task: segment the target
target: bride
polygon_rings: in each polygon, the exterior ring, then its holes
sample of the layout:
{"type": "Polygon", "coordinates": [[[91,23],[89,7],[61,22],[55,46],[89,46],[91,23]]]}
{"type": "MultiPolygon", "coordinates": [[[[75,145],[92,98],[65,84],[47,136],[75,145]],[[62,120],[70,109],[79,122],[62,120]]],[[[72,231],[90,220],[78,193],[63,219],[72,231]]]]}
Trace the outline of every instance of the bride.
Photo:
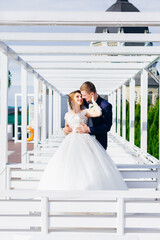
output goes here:
{"type": "Polygon", "coordinates": [[[67,135],[48,164],[40,181],[38,188],[40,190],[126,190],[128,189],[121,175],[116,166],[105,150],[97,140],[92,136],[87,133],[79,134],[76,129],[82,124],[87,124],[88,118],[91,117],[97,117],[101,115],[101,109],[93,99],[92,101],[94,106],[90,109],[83,109],[83,101],[81,93],[79,90],[69,93],[69,103],[71,111],[67,112],[65,116],[66,125],[68,125],[74,130],[69,134],[67,135]]]}

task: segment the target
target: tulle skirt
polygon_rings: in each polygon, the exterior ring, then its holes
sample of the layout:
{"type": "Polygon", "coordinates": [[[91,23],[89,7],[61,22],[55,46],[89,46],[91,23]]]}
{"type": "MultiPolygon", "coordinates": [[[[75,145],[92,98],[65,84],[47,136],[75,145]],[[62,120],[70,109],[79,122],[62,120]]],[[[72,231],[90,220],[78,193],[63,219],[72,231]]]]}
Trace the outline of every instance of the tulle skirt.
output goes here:
{"type": "Polygon", "coordinates": [[[73,132],[68,135],[65,138],[48,164],[43,174],[38,186],[38,190],[128,190],[127,186],[122,177],[115,164],[101,145],[94,137],[87,134],[81,134],[73,132]]]}

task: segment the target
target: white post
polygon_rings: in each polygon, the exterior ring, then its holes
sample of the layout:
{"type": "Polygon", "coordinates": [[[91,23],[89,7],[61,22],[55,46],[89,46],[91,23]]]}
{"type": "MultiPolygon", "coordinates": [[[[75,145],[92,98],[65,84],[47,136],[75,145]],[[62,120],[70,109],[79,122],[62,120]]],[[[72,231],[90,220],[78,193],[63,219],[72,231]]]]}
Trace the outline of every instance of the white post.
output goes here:
{"type": "Polygon", "coordinates": [[[126,85],[123,85],[122,88],[122,135],[124,140],[126,140],[126,85]]]}
{"type": "Polygon", "coordinates": [[[56,131],[56,92],[57,91],[53,90],[53,133],[57,132],[56,131]]]}
{"type": "Polygon", "coordinates": [[[130,106],[130,116],[129,120],[130,130],[129,137],[130,135],[130,142],[133,146],[134,144],[134,134],[135,136],[134,132],[135,118],[135,81],[136,80],[132,79],[130,81],[130,104],[129,102],[130,106]]]}
{"type": "Polygon", "coordinates": [[[58,130],[62,129],[61,128],[61,96],[62,95],[58,94],[58,99],[59,97],[58,101],[59,105],[58,103],[58,113],[59,117],[58,122],[58,130]]]}
{"type": "Polygon", "coordinates": [[[118,212],[117,210],[117,234],[119,235],[123,235],[124,233],[124,199],[122,198],[118,198],[117,203],[118,207],[117,205],[118,212]]]}
{"type": "Polygon", "coordinates": [[[14,114],[15,118],[15,122],[14,126],[15,134],[14,142],[17,143],[18,139],[18,97],[16,93],[15,95],[15,109],[14,114]]]}
{"type": "Polygon", "coordinates": [[[41,201],[42,203],[42,207],[41,220],[42,222],[41,227],[41,231],[43,234],[47,234],[48,232],[48,223],[49,225],[48,216],[48,199],[47,197],[43,197],[41,201]]]}
{"type": "Polygon", "coordinates": [[[52,121],[53,123],[52,118],[52,112],[53,108],[52,103],[52,90],[50,86],[49,88],[49,137],[51,137],[52,133],[52,121]]]}
{"type": "Polygon", "coordinates": [[[117,93],[117,133],[119,137],[120,135],[120,117],[121,103],[121,92],[120,88],[118,88],[117,93]]]}
{"type": "Polygon", "coordinates": [[[42,105],[43,105],[42,110],[42,141],[45,141],[46,139],[46,86],[43,82],[43,90],[42,105]]]}
{"type": "Polygon", "coordinates": [[[147,152],[147,116],[148,100],[148,72],[144,69],[143,68],[141,75],[141,149],[142,153],[146,154],[147,152]]]}
{"type": "Polygon", "coordinates": [[[22,87],[21,89],[22,93],[21,100],[22,104],[21,121],[21,153],[21,162],[23,163],[27,163],[27,72],[22,65],[21,70],[21,79],[22,87]]]}
{"type": "Polygon", "coordinates": [[[4,190],[7,188],[6,169],[6,165],[8,161],[8,58],[5,54],[1,52],[0,55],[0,190],[4,190]]]}
{"type": "Polygon", "coordinates": [[[116,132],[116,93],[114,90],[113,95],[113,132],[116,132]]]}
{"type": "Polygon", "coordinates": [[[37,149],[38,145],[39,135],[39,81],[35,76],[34,79],[34,150],[37,149]]]}

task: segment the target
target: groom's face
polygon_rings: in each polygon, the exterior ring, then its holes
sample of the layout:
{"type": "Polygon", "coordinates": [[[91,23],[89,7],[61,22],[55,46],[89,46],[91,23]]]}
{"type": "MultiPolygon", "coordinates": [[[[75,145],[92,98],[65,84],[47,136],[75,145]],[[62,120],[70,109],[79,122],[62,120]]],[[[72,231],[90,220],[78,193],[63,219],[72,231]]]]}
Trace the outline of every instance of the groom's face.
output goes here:
{"type": "Polygon", "coordinates": [[[81,91],[82,97],[84,99],[88,102],[92,100],[93,93],[91,93],[93,92],[89,93],[86,91],[81,91]]]}

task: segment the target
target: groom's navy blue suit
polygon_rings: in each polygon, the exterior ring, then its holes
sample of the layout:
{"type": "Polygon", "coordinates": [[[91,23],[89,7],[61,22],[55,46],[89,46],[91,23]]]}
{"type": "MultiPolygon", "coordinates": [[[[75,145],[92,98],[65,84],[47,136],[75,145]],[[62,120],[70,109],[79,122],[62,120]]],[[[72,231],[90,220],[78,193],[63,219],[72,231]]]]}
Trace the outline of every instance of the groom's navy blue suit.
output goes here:
{"type": "MultiPolygon", "coordinates": [[[[92,118],[93,126],[91,127],[90,128],[91,135],[95,135],[96,138],[105,149],[107,148],[107,132],[111,130],[110,129],[112,125],[112,105],[107,101],[99,96],[98,97],[96,103],[100,106],[102,110],[102,114],[100,117],[92,118]]],[[[85,101],[84,100],[84,104],[88,109],[88,105],[90,105],[85,101]]]]}

